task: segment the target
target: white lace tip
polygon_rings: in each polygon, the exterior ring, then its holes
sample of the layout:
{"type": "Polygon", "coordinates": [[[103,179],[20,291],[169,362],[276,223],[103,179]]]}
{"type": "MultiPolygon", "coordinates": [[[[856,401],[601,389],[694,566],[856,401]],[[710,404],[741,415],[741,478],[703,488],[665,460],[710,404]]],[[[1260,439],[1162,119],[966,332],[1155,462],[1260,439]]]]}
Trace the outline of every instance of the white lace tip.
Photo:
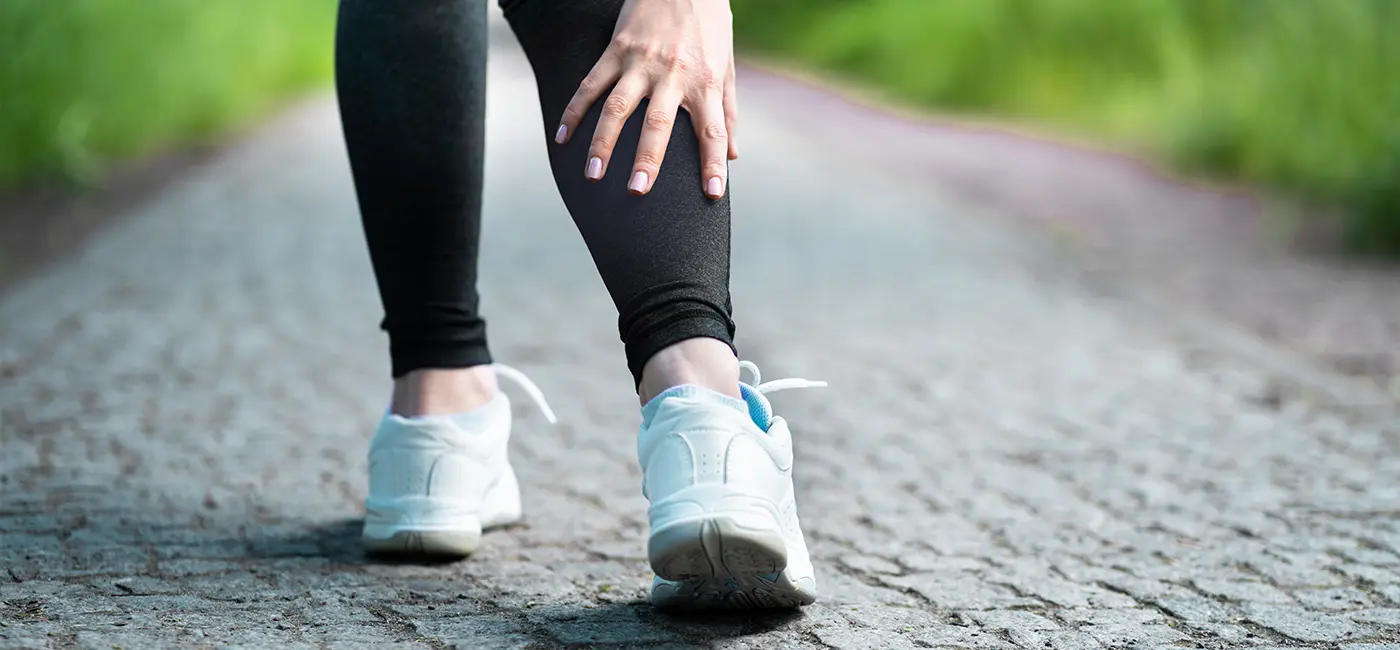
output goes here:
{"type": "Polygon", "coordinates": [[[812,388],[825,388],[829,386],[828,382],[824,381],[809,381],[807,387],[812,388]]]}
{"type": "Polygon", "coordinates": [[[499,377],[507,378],[518,385],[531,399],[536,405],[550,424],[558,424],[557,418],[545,399],[541,390],[523,373],[509,366],[497,363],[491,365],[499,377]]]}

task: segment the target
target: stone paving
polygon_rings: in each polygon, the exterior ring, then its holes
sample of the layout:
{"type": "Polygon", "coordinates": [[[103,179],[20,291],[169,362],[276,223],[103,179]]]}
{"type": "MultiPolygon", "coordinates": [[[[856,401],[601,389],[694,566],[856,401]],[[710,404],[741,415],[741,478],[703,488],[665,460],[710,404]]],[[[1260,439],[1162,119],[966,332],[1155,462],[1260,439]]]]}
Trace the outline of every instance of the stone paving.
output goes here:
{"type": "Polygon", "coordinates": [[[390,387],[378,309],[331,99],[312,101],[120,223],[66,261],[0,297],[0,648],[337,647],[950,648],[1302,647],[1400,648],[1400,420],[1392,411],[1351,411],[1314,402],[1307,391],[1174,325],[1175,320],[1087,284],[1050,244],[994,223],[948,213],[925,189],[833,152],[820,133],[792,129],[776,104],[745,104],[744,159],[734,164],[736,310],[742,351],[772,378],[794,375],[831,381],[830,390],[781,393],[774,403],[795,424],[799,508],[818,567],[822,599],[803,613],[699,619],[662,616],[646,606],[645,517],[632,438],[639,421],[609,300],[549,181],[534,90],[523,59],[507,36],[495,45],[482,294],[497,357],[533,375],[563,420],[552,428],[521,398],[512,453],[525,493],[526,522],[489,535],[471,560],[445,565],[391,564],[366,559],[357,549],[368,435],[390,387]]]}

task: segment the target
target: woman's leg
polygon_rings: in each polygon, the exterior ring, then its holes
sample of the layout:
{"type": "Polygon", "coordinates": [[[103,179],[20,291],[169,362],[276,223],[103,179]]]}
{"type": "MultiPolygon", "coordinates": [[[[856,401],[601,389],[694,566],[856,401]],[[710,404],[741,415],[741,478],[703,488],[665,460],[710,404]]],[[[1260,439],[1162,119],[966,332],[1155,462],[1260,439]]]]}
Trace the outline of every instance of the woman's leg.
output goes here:
{"type": "Polygon", "coordinates": [[[467,411],[490,400],[496,389],[494,375],[485,366],[491,362],[476,288],[483,178],[487,37],[487,0],[341,0],[336,39],[336,83],[345,136],[369,250],[385,314],[382,326],[388,332],[395,389],[393,412],[406,416],[467,411]]]}
{"type": "MultiPolygon", "coordinates": [[[[678,113],[663,165],[651,191],[642,197],[630,194],[626,186],[647,105],[645,100],[630,117],[613,152],[611,173],[595,184],[584,177],[589,141],[601,112],[601,103],[594,105],[568,145],[548,144],[556,185],[587,245],[618,310],[620,331],[628,362],[643,402],[668,388],[684,384],[699,385],[737,397],[739,372],[732,342],[734,331],[729,290],[730,254],[730,206],[728,196],[713,201],[702,193],[698,142],[686,111],[678,113]]],[[[552,139],[559,118],[576,89],[609,44],[623,0],[503,0],[504,11],[534,69],[544,116],[542,135],[552,139]]]]}
{"type": "Polygon", "coordinates": [[[522,516],[519,487],[507,457],[512,420],[510,402],[496,387],[496,372],[521,380],[517,373],[492,366],[476,291],[483,175],[488,0],[341,0],[338,24],[336,76],[344,130],[371,257],[385,311],[383,327],[388,332],[395,385],[393,401],[370,442],[368,457],[369,483],[362,540],[367,550],[387,553],[463,556],[477,548],[483,529],[516,521],[522,516]]]}
{"type": "MultiPolygon", "coordinates": [[[[815,575],[797,517],[792,477],[792,438],[783,419],[774,417],[763,386],[741,386],[731,338],[734,330],[729,292],[730,214],[728,196],[712,201],[702,193],[699,148],[690,118],[684,111],[678,113],[661,170],[649,194],[634,197],[625,188],[647,106],[645,101],[626,122],[611,161],[616,169],[596,185],[584,179],[585,160],[602,105],[594,105],[568,144],[549,146],[555,181],[620,313],[619,326],[643,404],[637,446],[650,527],[647,558],[655,573],[651,601],[659,607],[695,610],[716,607],[791,607],[812,603],[816,596],[815,575]]],[[[507,16],[534,68],[544,113],[543,136],[550,137],[569,98],[609,44],[624,0],[503,0],[507,16]]],[[[803,380],[779,381],[790,387],[819,385],[803,380]]]]}

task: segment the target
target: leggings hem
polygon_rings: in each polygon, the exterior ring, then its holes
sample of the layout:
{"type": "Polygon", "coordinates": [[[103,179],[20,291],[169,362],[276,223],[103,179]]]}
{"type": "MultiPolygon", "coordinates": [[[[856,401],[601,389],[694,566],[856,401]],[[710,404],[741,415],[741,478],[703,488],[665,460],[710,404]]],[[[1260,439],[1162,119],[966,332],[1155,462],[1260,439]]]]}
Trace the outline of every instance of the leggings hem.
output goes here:
{"type": "Polygon", "coordinates": [[[391,371],[393,379],[397,379],[415,370],[432,369],[460,369],[491,364],[493,360],[488,350],[480,346],[445,345],[436,347],[428,347],[418,344],[411,350],[395,349],[391,347],[391,371]]]}
{"type": "Polygon", "coordinates": [[[656,354],[667,347],[686,340],[697,338],[712,338],[725,343],[737,357],[738,352],[733,342],[733,331],[731,325],[716,316],[696,315],[672,323],[646,335],[632,337],[625,342],[625,353],[629,368],[634,378],[634,388],[640,387],[644,365],[656,354]]]}

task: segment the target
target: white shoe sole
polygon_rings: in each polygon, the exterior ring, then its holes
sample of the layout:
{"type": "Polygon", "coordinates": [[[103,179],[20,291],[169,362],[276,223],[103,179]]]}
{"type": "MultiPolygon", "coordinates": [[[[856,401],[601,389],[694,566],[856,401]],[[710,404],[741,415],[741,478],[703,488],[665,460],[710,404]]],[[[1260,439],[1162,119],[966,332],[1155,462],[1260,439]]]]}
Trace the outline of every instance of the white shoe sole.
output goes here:
{"type": "Polygon", "coordinates": [[[652,531],[648,545],[648,555],[651,566],[659,579],[653,584],[652,603],[659,608],[674,610],[752,609],[794,608],[810,604],[816,600],[815,580],[810,578],[791,580],[787,574],[788,554],[781,528],[768,511],[750,511],[711,513],[667,522],[652,531]]]}
{"type": "Polygon", "coordinates": [[[485,495],[478,511],[464,511],[459,503],[434,497],[412,496],[367,503],[367,510],[362,535],[362,546],[369,553],[409,556],[466,557],[479,547],[483,530],[518,522],[521,517],[519,487],[513,471],[508,468],[500,479],[485,495]]]}

